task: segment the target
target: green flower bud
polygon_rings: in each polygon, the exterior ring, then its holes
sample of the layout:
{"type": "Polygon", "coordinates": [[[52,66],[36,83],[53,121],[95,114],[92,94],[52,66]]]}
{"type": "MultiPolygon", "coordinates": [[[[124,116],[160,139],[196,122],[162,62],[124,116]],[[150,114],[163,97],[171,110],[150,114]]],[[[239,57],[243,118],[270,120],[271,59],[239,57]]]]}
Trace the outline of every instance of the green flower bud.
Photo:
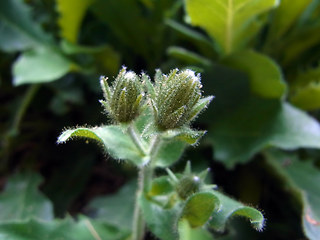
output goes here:
{"type": "Polygon", "coordinates": [[[184,176],[181,178],[176,186],[176,191],[180,198],[182,199],[186,199],[193,194],[200,191],[201,185],[202,187],[202,182],[200,178],[198,176],[194,175],[190,175],[188,176],[184,176]]]}
{"type": "Polygon", "coordinates": [[[126,71],[125,66],[119,73],[111,87],[110,88],[107,82],[107,78],[103,77],[100,78],[100,83],[104,93],[105,100],[100,100],[106,111],[111,118],[115,121],[119,123],[128,123],[135,119],[141,112],[143,101],[143,95],[141,80],[134,72],[130,71],[126,71]]]}
{"type": "Polygon", "coordinates": [[[213,97],[201,98],[202,94],[201,90],[202,86],[200,80],[200,74],[195,75],[194,71],[188,69],[179,72],[179,69],[173,69],[168,76],[163,74],[158,70],[155,77],[155,89],[154,87],[155,94],[152,100],[151,100],[154,112],[155,119],[155,123],[159,130],[164,131],[181,127],[187,124],[197,116],[209,103],[213,97]]]}
{"type": "Polygon", "coordinates": [[[205,169],[205,170],[197,174],[192,173],[191,168],[191,163],[188,161],[185,167],[185,169],[182,175],[180,176],[175,175],[171,170],[167,168],[166,170],[168,174],[169,178],[169,181],[174,188],[177,194],[181,199],[185,200],[189,197],[195,193],[203,191],[210,190],[216,187],[216,185],[206,184],[204,182],[207,175],[209,171],[209,169],[205,169]]]}

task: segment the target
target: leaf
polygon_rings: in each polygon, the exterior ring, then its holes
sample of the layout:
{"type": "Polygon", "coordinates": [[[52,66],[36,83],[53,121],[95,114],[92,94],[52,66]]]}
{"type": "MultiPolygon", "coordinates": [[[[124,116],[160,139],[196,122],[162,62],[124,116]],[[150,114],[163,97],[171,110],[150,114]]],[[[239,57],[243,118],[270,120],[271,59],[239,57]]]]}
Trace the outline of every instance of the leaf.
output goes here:
{"type": "Polygon", "coordinates": [[[320,83],[316,81],[310,83],[305,86],[300,88],[296,92],[290,99],[291,103],[300,108],[306,110],[315,110],[320,108],[320,83]]]}
{"type": "Polygon", "coordinates": [[[126,232],[122,232],[116,229],[105,224],[101,223],[97,221],[93,221],[85,217],[81,217],[77,223],[71,219],[49,221],[43,221],[32,219],[28,221],[22,222],[14,222],[10,223],[0,224],[0,240],[54,240],[58,239],[75,240],[90,240],[105,239],[120,240],[124,240],[130,235],[126,232]]]}
{"type": "Polygon", "coordinates": [[[251,207],[246,206],[232,199],[217,191],[213,191],[215,196],[220,200],[221,206],[219,210],[212,213],[211,218],[209,224],[210,227],[217,231],[224,231],[227,221],[232,217],[237,216],[241,216],[245,217],[249,219],[252,225],[256,230],[261,231],[264,226],[264,218],[261,212],[251,207]]]}
{"type": "Polygon", "coordinates": [[[65,130],[59,137],[57,142],[62,143],[74,138],[78,137],[92,139],[103,145],[107,152],[115,159],[128,160],[139,166],[146,164],[148,162],[148,158],[144,156],[134,144],[127,134],[125,134],[120,127],[112,125],[107,126],[90,128],[81,128],[65,130]]]}
{"type": "Polygon", "coordinates": [[[41,28],[40,24],[35,21],[31,18],[31,11],[28,5],[22,0],[1,0],[0,3],[0,48],[5,51],[18,51],[38,46],[39,44],[43,45],[47,45],[53,42],[51,37],[46,34],[41,28]]]}
{"type": "Polygon", "coordinates": [[[149,50],[155,46],[150,43],[151,38],[146,37],[149,35],[154,36],[156,30],[153,26],[153,22],[147,21],[142,14],[137,1],[133,0],[128,0],[108,1],[98,0],[93,4],[91,8],[93,12],[98,18],[102,22],[106,24],[110,28],[111,32],[116,38],[119,43],[122,43],[130,48],[130,49],[148,59],[150,56],[149,50]]]}
{"type": "MultiPolygon", "coordinates": [[[[191,145],[197,144],[200,139],[205,135],[206,131],[200,131],[194,130],[188,127],[181,127],[183,128],[172,130],[168,130],[164,133],[162,135],[163,138],[168,140],[172,139],[179,140],[191,145]]],[[[205,100],[204,104],[200,104],[203,102],[201,100],[204,100],[207,98],[203,99],[202,98],[200,101],[199,108],[203,108],[208,104],[205,100]]]]}
{"type": "Polygon", "coordinates": [[[179,235],[179,240],[213,240],[213,238],[209,232],[204,229],[200,228],[195,229],[191,228],[187,220],[181,220],[178,225],[179,235]]]}
{"type": "Polygon", "coordinates": [[[160,144],[160,145],[159,149],[154,157],[154,161],[155,161],[157,166],[162,168],[170,166],[180,158],[184,151],[186,146],[186,143],[180,140],[172,139],[163,139],[160,144]]]}
{"type": "Polygon", "coordinates": [[[212,45],[212,44],[208,38],[204,35],[200,33],[199,32],[185,26],[178,22],[171,19],[167,19],[166,18],[165,23],[173,29],[182,34],[190,38],[207,46],[207,47],[211,47],[212,45]]]}
{"type": "Polygon", "coordinates": [[[6,52],[10,52],[19,51],[29,48],[33,47],[37,44],[34,41],[27,36],[20,34],[8,25],[6,24],[2,21],[0,21],[0,37],[1,35],[0,42],[0,49],[6,52]]]}
{"type": "MultiPolygon", "coordinates": [[[[112,47],[108,45],[96,46],[85,46],[77,44],[75,44],[65,40],[62,40],[60,43],[61,48],[64,53],[69,54],[81,54],[90,55],[94,58],[95,62],[94,63],[98,70],[103,69],[100,71],[104,71],[106,70],[112,74],[116,74],[120,66],[120,56],[112,47]]],[[[85,73],[88,72],[88,69],[76,69],[85,73]]]]}
{"type": "Polygon", "coordinates": [[[148,200],[146,197],[142,196],[140,200],[140,204],[143,214],[145,220],[148,227],[153,234],[157,237],[161,239],[170,240],[176,240],[178,236],[177,230],[177,218],[179,210],[177,205],[173,208],[169,209],[165,209],[153,202],[148,200]]]}
{"type": "Polygon", "coordinates": [[[179,47],[172,46],[167,49],[167,54],[171,57],[173,57],[182,61],[187,64],[197,64],[205,66],[209,66],[211,65],[211,61],[209,59],[205,58],[200,55],[196,53],[180,47],[179,47]]]}
{"type": "Polygon", "coordinates": [[[312,1],[312,0],[297,1],[285,0],[281,0],[280,3],[279,7],[277,7],[275,11],[271,22],[271,26],[269,32],[269,41],[272,42],[273,40],[277,40],[281,38],[281,36],[285,34],[291,26],[295,23],[298,18],[307,7],[312,1]]]}
{"type": "Polygon", "coordinates": [[[242,71],[248,75],[250,82],[250,87],[252,92],[257,95],[262,97],[269,98],[281,98],[286,92],[286,85],[282,76],[281,70],[279,66],[270,58],[265,55],[256,52],[251,50],[243,50],[245,51],[238,52],[226,58],[223,62],[227,65],[236,69],[242,71]]]}
{"type": "MultiPolygon", "coordinates": [[[[281,51],[281,62],[283,66],[287,66],[291,64],[296,61],[301,61],[301,58],[304,53],[316,46],[317,46],[320,40],[320,36],[317,34],[320,30],[320,24],[317,24],[313,26],[306,26],[291,36],[282,43],[279,48],[276,48],[279,54],[281,51]]],[[[309,55],[307,58],[308,59],[309,55]]]]}
{"type": "Polygon", "coordinates": [[[173,187],[169,180],[167,176],[160,176],[162,177],[158,177],[154,179],[153,179],[150,191],[148,192],[148,196],[159,196],[168,194],[173,191],[173,187]]]}
{"type": "Polygon", "coordinates": [[[98,197],[92,200],[89,205],[88,208],[94,212],[94,218],[100,220],[118,228],[119,229],[131,230],[132,224],[133,213],[135,198],[136,187],[136,183],[132,181],[123,186],[118,192],[110,196],[104,196],[98,197]]]}
{"type": "MultiPolygon", "coordinates": [[[[158,148],[154,156],[153,156],[156,166],[164,168],[169,166],[178,160],[182,155],[185,149],[189,145],[196,145],[201,137],[205,134],[205,131],[199,131],[193,130],[187,127],[186,128],[182,128],[175,130],[169,130],[161,134],[161,140],[158,146],[158,148]]],[[[150,142],[150,139],[156,130],[150,123],[150,121],[153,121],[153,116],[149,111],[148,113],[135,123],[140,126],[138,128],[141,133],[142,131],[146,140],[150,142]],[[149,123],[149,126],[146,127],[147,123],[149,123]]]]}
{"type": "Polygon", "coordinates": [[[191,24],[204,28],[208,33],[217,43],[219,48],[223,54],[229,54],[243,47],[257,32],[262,25],[257,22],[257,18],[260,14],[269,10],[277,4],[277,0],[220,0],[186,0],[186,10],[190,18],[191,24]]]}
{"type": "Polygon", "coordinates": [[[208,134],[215,150],[214,157],[218,160],[224,163],[227,167],[232,168],[235,164],[248,162],[250,158],[267,146],[274,146],[282,149],[313,148],[320,148],[320,128],[319,124],[315,119],[311,117],[287,103],[275,100],[268,100],[257,98],[250,98],[233,112],[226,113],[225,115],[215,121],[208,134]]]}
{"type": "Polygon", "coordinates": [[[290,101],[295,105],[300,108],[307,110],[314,110],[320,108],[320,67],[318,67],[307,71],[300,74],[292,81],[291,88],[290,101]]]}
{"type": "Polygon", "coordinates": [[[188,198],[183,209],[181,216],[182,219],[186,219],[189,222],[190,226],[194,228],[202,226],[208,221],[212,213],[213,212],[218,210],[220,206],[220,202],[216,195],[210,192],[202,192],[194,194],[192,196],[188,198]]]}
{"type": "Polygon", "coordinates": [[[61,31],[61,36],[72,43],[76,43],[81,23],[89,6],[95,1],[93,0],[83,0],[79,1],[75,0],[57,0],[57,9],[60,14],[58,21],[61,31]]]}
{"type": "Polygon", "coordinates": [[[60,78],[70,71],[71,67],[71,62],[55,50],[47,48],[39,48],[22,53],[16,61],[13,66],[13,70],[14,78],[13,83],[17,86],[22,84],[31,83],[51,82],[60,78]]]}
{"type": "Polygon", "coordinates": [[[42,182],[42,178],[38,174],[29,172],[27,173],[22,173],[16,174],[10,177],[3,192],[0,195],[0,223],[16,221],[20,221],[27,220],[31,218],[36,218],[44,220],[49,220],[53,219],[53,210],[52,206],[50,202],[38,189],[39,184],[42,182]]]}
{"type": "Polygon", "coordinates": [[[315,240],[319,238],[320,230],[320,207],[319,203],[320,199],[320,185],[318,184],[320,180],[320,172],[318,168],[313,165],[311,161],[300,161],[296,154],[290,154],[274,150],[265,153],[268,165],[273,173],[278,175],[282,183],[284,183],[284,189],[289,190],[295,198],[301,202],[303,206],[303,210],[302,217],[304,230],[307,237],[312,240],[315,240]]]}

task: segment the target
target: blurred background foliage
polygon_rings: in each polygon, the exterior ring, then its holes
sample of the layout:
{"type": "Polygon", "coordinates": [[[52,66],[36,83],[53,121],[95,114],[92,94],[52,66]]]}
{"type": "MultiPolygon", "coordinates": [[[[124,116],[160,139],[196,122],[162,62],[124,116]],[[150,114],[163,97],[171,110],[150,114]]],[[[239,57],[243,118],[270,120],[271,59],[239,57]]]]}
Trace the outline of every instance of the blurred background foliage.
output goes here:
{"type": "Polygon", "coordinates": [[[262,209],[267,219],[267,225],[262,233],[253,232],[247,223],[232,220],[225,231],[200,238],[203,239],[320,239],[320,126],[319,122],[320,96],[320,0],[293,1],[285,0],[90,0],[0,0],[0,7],[0,133],[0,184],[3,190],[0,194],[0,239],[51,239],[60,237],[64,239],[96,239],[91,230],[93,226],[104,239],[127,239],[129,232],[131,207],[119,213],[112,206],[133,196],[134,185],[129,183],[117,193],[117,190],[135,175],[135,169],[129,165],[113,161],[93,145],[80,142],[57,146],[56,139],[62,128],[77,125],[96,125],[110,123],[97,100],[102,97],[98,80],[101,74],[112,78],[123,64],[133,71],[154,75],[156,67],[167,73],[172,68],[191,68],[202,73],[203,92],[216,96],[210,107],[195,123],[193,127],[209,131],[197,148],[190,148],[172,169],[178,170],[190,159],[195,169],[210,166],[212,170],[212,180],[223,191],[246,203],[262,209]],[[77,222],[69,216],[78,216],[77,222]]]}

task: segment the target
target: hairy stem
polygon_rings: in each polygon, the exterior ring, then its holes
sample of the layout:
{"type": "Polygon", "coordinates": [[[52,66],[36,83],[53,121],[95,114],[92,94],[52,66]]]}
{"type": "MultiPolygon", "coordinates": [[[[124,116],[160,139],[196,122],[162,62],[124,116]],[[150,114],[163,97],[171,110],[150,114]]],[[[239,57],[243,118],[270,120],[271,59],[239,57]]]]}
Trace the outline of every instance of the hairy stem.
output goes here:
{"type": "Polygon", "coordinates": [[[156,135],[151,144],[148,154],[150,158],[150,160],[148,164],[139,169],[138,182],[138,188],[136,194],[135,206],[134,211],[132,230],[132,240],[141,240],[144,238],[145,230],[145,223],[142,215],[141,210],[139,203],[139,199],[140,199],[143,193],[148,191],[150,187],[152,181],[154,169],[155,169],[155,164],[154,157],[158,151],[161,140],[161,137],[158,135],[156,135]]]}
{"type": "Polygon", "coordinates": [[[133,124],[130,124],[127,130],[128,133],[131,138],[131,139],[141,154],[141,155],[145,156],[146,155],[146,151],[144,149],[141,139],[138,135],[133,124]]]}

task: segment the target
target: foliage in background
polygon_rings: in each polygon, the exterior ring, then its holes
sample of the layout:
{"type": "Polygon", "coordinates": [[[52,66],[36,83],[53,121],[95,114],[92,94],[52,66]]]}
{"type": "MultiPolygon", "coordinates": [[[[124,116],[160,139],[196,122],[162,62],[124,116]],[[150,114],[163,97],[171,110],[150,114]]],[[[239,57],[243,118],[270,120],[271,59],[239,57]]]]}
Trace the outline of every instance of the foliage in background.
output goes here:
{"type": "MultiPolygon", "coordinates": [[[[56,136],[62,127],[88,123],[98,125],[109,121],[96,113],[100,111],[96,99],[100,98],[98,79],[100,75],[114,76],[123,63],[137,72],[146,71],[152,76],[156,67],[165,72],[172,68],[191,68],[201,72],[205,93],[216,96],[213,104],[199,120],[202,129],[208,129],[208,134],[203,138],[201,147],[184,154],[181,161],[173,166],[180,170],[186,160],[191,159],[194,169],[206,165],[212,167],[213,179],[223,190],[247,203],[253,203],[263,209],[268,221],[264,233],[252,233],[246,225],[233,221],[226,223],[227,231],[219,235],[219,239],[285,239],[305,236],[313,240],[320,236],[319,190],[316,183],[320,175],[319,168],[320,128],[319,122],[320,94],[319,80],[320,34],[320,0],[297,1],[283,0],[279,1],[199,0],[171,1],[130,0],[122,1],[86,0],[81,2],[70,0],[1,0],[0,5],[0,35],[1,133],[1,183],[8,182],[2,193],[9,197],[0,198],[0,209],[8,209],[15,191],[22,194],[22,189],[14,190],[14,180],[36,189],[39,180],[30,171],[40,172],[45,178],[42,190],[53,203],[54,213],[50,209],[48,200],[34,190],[26,192],[36,195],[25,198],[47,206],[40,211],[1,211],[0,231],[5,240],[15,232],[13,239],[21,239],[31,229],[35,236],[29,235],[30,240],[46,234],[69,239],[95,239],[92,228],[108,239],[125,239],[129,233],[125,231],[119,231],[119,225],[110,221],[114,213],[109,208],[125,190],[98,202],[92,199],[99,194],[113,192],[134,174],[132,166],[125,164],[115,167],[111,161],[104,163],[98,149],[83,144],[83,152],[76,150],[76,145],[58,147],[54,144],[56,136]],[[92,218],[80,217],[76,223],[71,217],[43,222],[40,217],[47,215],[64,216],[68,213],[76,214],[83,211],[92,218]],[[14,176],[15,171],[28,173],[14,176]]],[[[182,221],[178,228],[184,239],[212,239],[211,235],[201,232],[189,232],[190,225],[182,221]]]]}

